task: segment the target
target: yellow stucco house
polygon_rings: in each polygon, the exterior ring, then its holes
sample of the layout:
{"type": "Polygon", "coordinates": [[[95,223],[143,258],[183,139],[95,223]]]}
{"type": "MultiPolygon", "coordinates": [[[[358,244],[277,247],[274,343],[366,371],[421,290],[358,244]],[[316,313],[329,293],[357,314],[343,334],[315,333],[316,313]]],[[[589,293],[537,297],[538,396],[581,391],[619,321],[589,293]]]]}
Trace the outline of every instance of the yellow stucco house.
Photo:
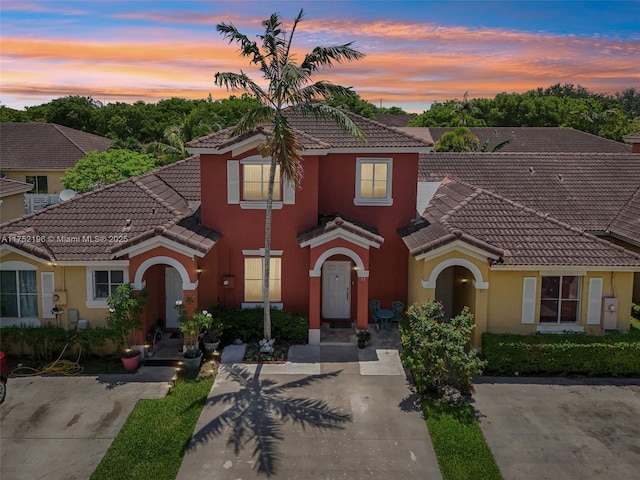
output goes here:
{"type": "Polygon", "coordinates": [[[527,334],[537,332],[581,332],[599,334],[607,330],[628,331],[632,299],[640,298],[640,253],[640,171],[637,154],[589,154],[509,153],[475,154],[422,154],[419,191],[421,217],[400,232],[410,252],[409,265],[410,276],[408,298],[410,303],[436,299],[442,301],[447,315],[455,315],[465,306],[469,306],[476,321],[474,344],[479,347],[482,332],[527,334]]]}
{"type": "Polygon", "coordinates": [[[59,195],[64,189],[62,182],[65,170],[73,166],[90,151],[103,152],[111,146],[112,140],[107,138],[52,123],[1,122],[0,127],[0,177],[31,184],[33,188],[27,193],[23,193],[23,208],[2,209],[0,223],[25,214],[30,213],[59,202],[59,195]]]}

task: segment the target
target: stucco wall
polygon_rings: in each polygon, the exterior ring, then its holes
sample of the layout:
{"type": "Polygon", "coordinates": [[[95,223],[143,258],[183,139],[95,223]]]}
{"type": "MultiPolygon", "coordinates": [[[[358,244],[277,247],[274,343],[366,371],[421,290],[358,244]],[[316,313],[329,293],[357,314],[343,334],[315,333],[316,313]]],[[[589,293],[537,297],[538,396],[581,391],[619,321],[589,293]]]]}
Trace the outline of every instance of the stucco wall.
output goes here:
{"type": "MultiPolygon", "coordinates": [[[[22,182],[26,182],[26,176],[47,176],[47,186],[49,194],[59,193],[65,189],[61,180],[64,175],[64,171],[54,171],[46,170],[48,171],[36,170],[11,170],[7,171],[3,170],[2,172],[10,179],[22,182]]],[[[37,193],[32,191],[28,193],[37,193]]]]}
{"type": "Polygon", "coordinates": [[[0,224],[22,216],[25,214],[24,197],[24,193],[18,193],[20,194],[10,195],[0,199],[0,224]]]}

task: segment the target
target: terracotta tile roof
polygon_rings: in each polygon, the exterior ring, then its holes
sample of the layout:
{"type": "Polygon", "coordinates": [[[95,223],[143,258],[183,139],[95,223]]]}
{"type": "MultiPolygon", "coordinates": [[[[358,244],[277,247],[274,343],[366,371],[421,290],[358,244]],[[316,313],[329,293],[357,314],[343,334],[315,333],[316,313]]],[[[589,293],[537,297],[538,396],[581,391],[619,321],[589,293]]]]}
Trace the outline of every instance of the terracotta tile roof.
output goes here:
{"type": "Polygon", "coordinates": [[[6,236],[9,244],[45,259],[59,261],[81,261],[114,259],[119,251],[156,236],[162,236],[205,253],[216,244],[220,234],[199,224],[199,212],[189,205],[200,201],[194,192],[194,185],[199,185],[199,158],[192,157],[147,174],[121,181],[94,191],[79,195],[70,200],[8,222],[0,226],[0,234],[6,236]],[[174,184],[170,183],[172,178],[178,181],[174,184]]]}
{"type": "Polygon", "coordinates": [[[16,194],[24,193],[30,191],[35,187],[31,184],[27,183],[5,178],[0,178],[0,197],[4,197],[16,194]]]}
{"type": "Polygon", "coordinates": [[[379,114],[375,114],[375,120],[380,123],[390,126],[397,127],[404,127],[413,119],[418,115],[414,113],[406,114],[379,114]]]}
{"type": "MultiPolygon", "coordinates": [[[[419,181],[434,182],[450,177],[496,193],[522,205],[556,218],[584,231],[608,231],[611,222],[626,206],[640,184],[640,156],[632,154],[572,154],[526,153],[514,154],[506,153],[480,154],[431,153],[420,155],[419,181]]],[[[640,230],[636,230],[633,239],[640,243],[640,230]]]]}
{"type": "MultiPolygon", "coordinates": [[[[300,141],[304,150],[324,149],[357,148],[408,148],[424,151],[429,145],[420,139],[401,132],[396,129],[357,115],[350,112],[345,112],[367,136],[367,140],[363,141],[345,132],[332,121],[315,119],[313,115],[307,115],[289,110],[286,117],[300,136],[300,141]]],[[[266,132],[268,127],[266,125],[252,133],[230,138],[229,136],[233,128],[226,129],[192,141],[186,145],[191,149],[209,148],[221,150],[257,134],[266,132]]]]}
{"type": "MultiPolygon", "coordinates": [[[[631,153],[631,147],[622,143],[607,139],[571,128],[551,127],[469,127],[470,131],[479,138],[481,146],[490,137],[489,149],[508,139],[511,142],[498,151],[502,152],[548,152],[585,153],[631,153]]],[[[453,131],[457,127],[421,127],[429,130],[435,143],[446,131],[453,131]]]]}
{"type": "Polygon", "coordinates": [[[379,234],[375,228],[361,223],[337,213],[329,215],[321,216],[319,220],[318,226],[314,227],[299,234],[297,238],[299,245],[337,230],[341,230],[355,235],[369,242],[380,245],[384,242],[384,238],[379,234]]]}
{"type": "Polygon", "coordinates": [[[500,257],[497,263],[514,266],[572,266],[595,267],[620,266],[640,267],[640,256],[602,239],[584,232],[554,218],[518,204],[490,191],[445,178],[424,213],[424,221],[400,231],[405,243],[414,256],[426,253],[455,240],[459,240],[487,251],[488,256],[500,257]]]}
{"type": "Polygon", "coordinates": [[[14,123],[2,122],[0,126],[0,154],[2,170],[64,170],[73,166],[90,151],[104,152],[112,143],[111,139],[51,123],[14,123]]]}
{"type": "Polygon", "coordinates": [[[640,185],[638,187],[624,207],[613,220],[605,232],[611,232],[618,236],[623,237],[624,239],[633,241],[636,243],[640,243],[640,185]]]}

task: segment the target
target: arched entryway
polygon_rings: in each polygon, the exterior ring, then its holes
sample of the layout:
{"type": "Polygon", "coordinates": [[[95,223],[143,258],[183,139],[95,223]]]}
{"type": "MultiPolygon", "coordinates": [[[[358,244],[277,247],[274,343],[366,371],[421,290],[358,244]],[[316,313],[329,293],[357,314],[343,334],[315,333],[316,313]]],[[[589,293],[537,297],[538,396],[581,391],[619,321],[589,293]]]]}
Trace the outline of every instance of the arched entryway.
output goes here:
{"type": "Polygon", "coordinates": [[[185,302],[189,299],[193,300],[187,308],[197,307],[197,292],[198,280],[192,281],[192,277],[197,277],[188,270],[195,269],[195,265],[188,265],[189,269],[181,262],[175,258],[167,256],[152,256],[141,262],[134,270],[133,283],[136,290],[145,290],[147,294],[147,300],[143,316],[145,333],[154,325],[160,323],[164,330],[173,331],[179,329],[178,318],[178,312],[175,307],[177,300],[185,302]]]}
{"type": "Polygon", "coordinates": [[[465,306],[469,308],[472,314],[475,313],[475,300],[476,290],[473,285],[473,276],[470,270],[462,266],[449,266],[440,272],[436,281],[435,298],[443,303],[445,318],[451,318],[457,316],[465,306]]]}

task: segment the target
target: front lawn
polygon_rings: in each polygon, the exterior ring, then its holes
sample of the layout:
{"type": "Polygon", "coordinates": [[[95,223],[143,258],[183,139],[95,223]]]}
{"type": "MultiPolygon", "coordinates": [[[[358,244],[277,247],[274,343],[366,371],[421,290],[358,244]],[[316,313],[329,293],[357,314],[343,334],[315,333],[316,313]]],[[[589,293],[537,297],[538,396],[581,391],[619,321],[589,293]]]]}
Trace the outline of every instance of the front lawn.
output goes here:
{"type": "Polygon", "coordinates": [[[179,379],[176,384],[163,399],[141,399],[137,404],[91,478],[91,480],[166,480],[173,480],[176,476],[201,411],[204,406],[215,376],[205,372],[196,378],[179,379]]]}

